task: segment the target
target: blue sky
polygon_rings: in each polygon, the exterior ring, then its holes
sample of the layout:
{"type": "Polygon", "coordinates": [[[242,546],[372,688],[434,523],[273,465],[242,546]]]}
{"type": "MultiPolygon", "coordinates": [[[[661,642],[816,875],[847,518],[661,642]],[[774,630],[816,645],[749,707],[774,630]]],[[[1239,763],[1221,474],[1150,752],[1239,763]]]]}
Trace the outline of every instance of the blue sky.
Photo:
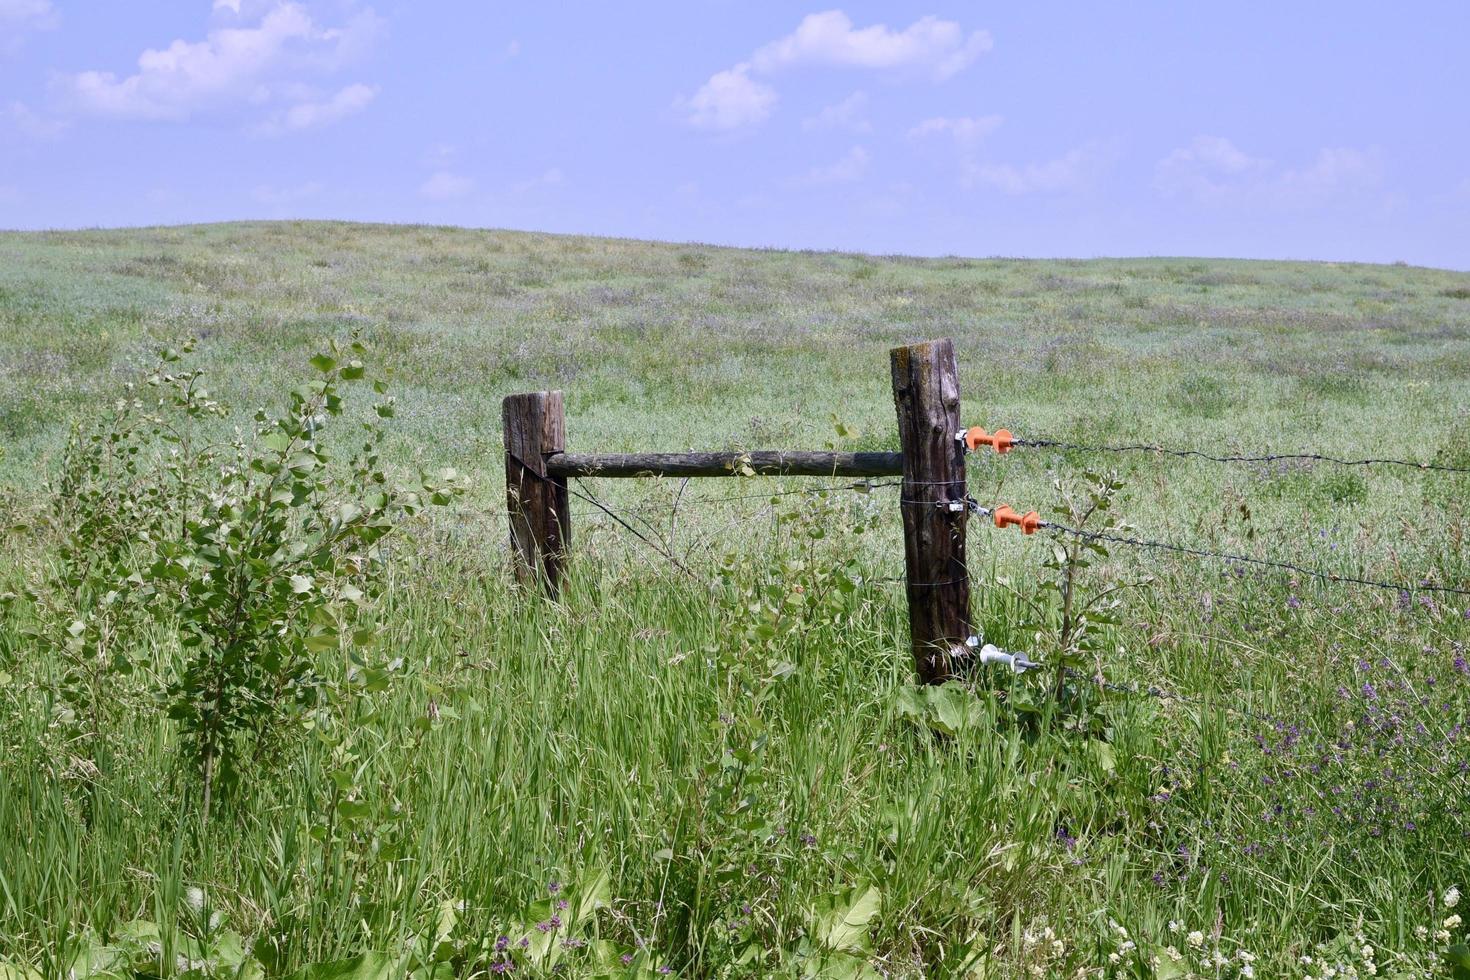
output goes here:
{"type": "Polygon", "coordinates": [[[1470,3],[1251,2],[845,3],[838,7],[729,0],[528,4],[375,0],[177,0],[151,4],[69,0],[0,0],[0,228],[84,227],[283,217],[429,222],[746,245],[987,256],[1193,255],[1395,261],[1470,270],[1470,3]]]}

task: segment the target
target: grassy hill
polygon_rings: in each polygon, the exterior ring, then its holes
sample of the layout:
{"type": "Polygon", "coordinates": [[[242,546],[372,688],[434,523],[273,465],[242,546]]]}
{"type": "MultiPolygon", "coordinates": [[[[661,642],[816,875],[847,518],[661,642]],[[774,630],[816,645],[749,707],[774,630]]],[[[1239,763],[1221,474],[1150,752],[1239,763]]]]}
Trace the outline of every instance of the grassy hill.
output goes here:
{"type": "MultiPolygon", "coordinates": [[[[657,542],[654,550],[579,500],[572,586],[556,605],[515,590],[506,572],[499,398],[552,386],[566,391],[570,448],[585,451],[896,447],[886,351],[917,339],[955,338],[966,421],[1055,441],[1162,445],[1225,453],[1311,452],[1470,464],[1470,275],[1410,267],[1188,259],[1042,261],[913,258],[733,249],[464,229],[313,223],[255,223],[97,232],[0,233],[0,526],[0,692],[0,959],[62,972],[86,949],[148,960],[148,941],[225,964],[229,932],[269,976],[352,955],[365,976],[460,976],[501,963],[541,976],[558,956],[570,975],[827,976],[1297,975],[1304,957],[1363,970],[1368,944],[1383,975],[1422,970],[1458,936],[1441,896],[1470,882],[1468,605],[1462,598],[1336,587],[1297,577],[1116,548],[1080,572],[1089,591],[1126,586],[1062,709],[1053,681],[992,675],[933,698],[912,689],[902,591],[883,581],[903,569],[893,493],[761,496],[803,481],[589,482],[586,488],[657,542]],[[72,424],[93,425],[162,348],[198,338],[188,362],[231,413],[199,424],[221,438],[313,376],[308,357],[356,335],[398,399],[383,455],[392,473],[452,465],[473,481],[466,495],[417,524],[369,609],[383,635],[364,664],[325,655],[316,670],[350,688],[369,666],[390,680],[352,695],[355,714],[251,760],[206,822],[179,728],[156,707],[190,654],[168,619],[108,640],[130,668],[81,739],[70,670],[110,670],[68,650],[69,595],[54,574],[67,565],[52,479],[72,424]],[[1142,694],[1090,685],[1094,672],[1142,694]]],[[[1232,467],[1159,456],[1023,450],[973,459],[972,494],[1044,511],[1087,470],[1112,468],[1123,485],[1111,508],[1143,536],[1411,584],[1470,584],[1465,476],[1297,461],[1232,467]]],[[[1056,663],[1058,613],[1044,592],[1050,544],[976,526],[971,537],[976,619],[990,639],[1056,663]]]]}

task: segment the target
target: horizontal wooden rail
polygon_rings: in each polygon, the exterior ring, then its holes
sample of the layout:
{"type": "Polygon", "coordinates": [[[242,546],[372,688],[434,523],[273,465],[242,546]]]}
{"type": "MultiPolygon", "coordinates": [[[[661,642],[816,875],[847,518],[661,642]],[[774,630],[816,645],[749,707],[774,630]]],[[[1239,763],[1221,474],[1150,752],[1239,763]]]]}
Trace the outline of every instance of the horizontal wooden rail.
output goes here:
{"type": "Polygon", "coordinates": [[[624,478],[654,476],[687,477],[714,477],[743,475],[745,468],[761,475],[853,477],[898,476],[903,474],[902,454],[894,452],[766,451],[732,452],[601,454],[556,453],[545,457],[546,473],[555,477],[603,477],[624,478]]]}
{"type": "MultiPolygon", "coordinates": [[[[550,391],[508,396],[503,403],[505,461],[511,541],[519,576],[537,580],[550,595],[558,594],[571,531],[569,477],[725,477],[753,475],[841,478],[903,477],[899,499],[904,531],[906,576],[912,653],[919,676],[926,683],[942,683],[973,655],[966,642],[971,636],[969,582],[966,561],[966,487],[964,445],[953,436],[960,430],[960,398],[953,342],[944,340],[896,348],[890,352],[891,377],[901,452],[778,451],[599,454],[567,453],[562,392],[550,391]]],[[[600,504],[596,504],[626,528],[634,529],[600,504]]]]}

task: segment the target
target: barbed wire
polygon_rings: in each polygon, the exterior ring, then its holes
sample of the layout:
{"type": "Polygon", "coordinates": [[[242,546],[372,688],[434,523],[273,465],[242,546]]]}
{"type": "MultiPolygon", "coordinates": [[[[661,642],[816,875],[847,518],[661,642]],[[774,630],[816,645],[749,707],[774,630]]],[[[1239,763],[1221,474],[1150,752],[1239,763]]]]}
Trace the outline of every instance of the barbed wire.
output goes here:
{"type": "MultiPolygon", "coordinates": [[[[1094,542],[1104,542],[1286,571],[1329,583],[1357,585],[1403,593],[1428,592],[1453,595],[1470,596],[1470,588],[1435,584],[1427,581],[1416,584],[1381,580],[1322,571],[1299,564],[1186,546],[1169,542],[1070,527],[1054,521],[1038,521],[1036,527],[1094,542]]],[[[904,485],[950,485],[961,481],[861,481],[856,483],[778,491],[768,494],[733,495],[725,498],[702,498],[699,502],[713,502],[848,490],[861,491],[904,485]]],[[[685,574],[696,577],[692,571],[661,545],[654,541],[593,495],[580,489],[582,483],[567,487],[569,492],[595,506],[685,574]]],[[[902,506],[946,507],[951,510],[964,509],[984,518],[994,512],[968,495],[963,500],[931,501],[899,498],[902,506]]],[[[917,587],[941,587],[965,581],[968,576],[958,576],[952,579],[929,582],[908,582],[906,577],[869,580],[877,584],[904,582],[917,587]]],[[[1068,446],[1073,444],[1017,440],[1018,444],[1068,446]]],[[[523,464],[523,471],[539,481],[550,481],[523,464]]],[[[1205,455],[1189,451],[1157,450],[1174,455],[1205,455]]],[[[1109,447],[1117,451],[1129,451],[1153,447],[1109,447]]],[[[1242,460],[1246,457],[1206,457],[1221,461],[1242,460]]],[[[1405,462],[1388,460],[1360,462],[1405,462]]]]}
{"type": "Polygon", "coordinates": [[[1377,580],[1322,571],[1294,563],[1264,559],[1232,553],[1193,548],[1173,543],[1069,527],[1052,521],[1041,521],[1038,527],[1088,540],[1112,543],[1285,570],[1330,583],[1362,585],[1403,593],[1428,592],[1470,596],[1470,589],[1423,582],[1415,584],[1377,580]]]}
{"type": "Polygon", "coordinates": [[[567,485],[568,492],[577,497],[592,504],[657,553],[679,571],[697,580],[699,577],[676,557],[659,543],[646,536],[616,512],[596,498],[590,491],[583,493],[579,480],[576,485],[567,485]]]}
{"type": "Polygon", "coordinates": [[[1421,470],[1463,474],[1470,474],[1470,467],[1392,458],[1345,459],[1314,453],[1275,453],[1259,455],[1214,455],[1196,450],[1169,449],[1161,446],[1141,444],[1111,445],[1091,445],[1044,439],[1028,439],[1016,438],[1013,445],[1031,448],[1050,448],[1066,451],[1101,453],[1148,453],[1179,458],[1194,458],[1217,463],[1250,463],[1254,464],[1296,460],[1321,462],[1344,466],[1391,465],[1421,470]]]}

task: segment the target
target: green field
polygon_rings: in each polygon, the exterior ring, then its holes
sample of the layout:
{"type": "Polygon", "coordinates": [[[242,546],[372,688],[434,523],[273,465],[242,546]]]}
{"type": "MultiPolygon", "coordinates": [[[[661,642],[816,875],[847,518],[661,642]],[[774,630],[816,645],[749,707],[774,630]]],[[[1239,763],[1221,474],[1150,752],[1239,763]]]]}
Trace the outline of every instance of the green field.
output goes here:
{"type": "MultiPolygon", "coordinates": [[[[1118,546],[1077,573],[1087,594],[1124,585],[1059,701],[1055,674],[976,673],[968,685],[917,693],[908,646],[897,491],[783,494],[824,480],[582,481],[652,544],[577,498],[570,584],[556,604],[516,587],[509,573],[499,399],[512,392],[563,389],[572,451],[897,447],[887,350],[937,336],[955,339],[966,423],[1077,443],[1141,443],[1233,454],[1309,452],[1470,464],[1470,274],[1407,267],[1185,259],[1026,261],[759,251],[447,228],[264,222],[120,231],[0,234],[0,769],[0,965],[0,977],[414,977],[513,976],[1147,977],[1434,976],[1466,935],[1451,902],[1470,882],[1470,599],[1355,587],[1118,546]],[[174,524],[127,539],[134,493],[165,478],[166,449],[94,500],[64,478],[72,426],[91,433],[166,347],[197,338],[183,359],[229,412],[192,421],[191,445],[250,431],[256,408],[282,411],[326,344],[359,338],[397,403],[380,452],[389,481],[453,466],[468,486],[387,538],[372,589],[349,612],[374,638],[311,648],[314,704],[279,688],[257,706],[268,721],[238,735],[207,810],[194,745],[171,713],[198,645],[161,597],[115,615],[93,548],[149,581],[174,524]]],[[[1021,449],[971,458],[976,499],[1048,511],[1064,488],[1110,468],[1122,484],[1109,511],[1142,536],[1393,582],[1470,587],[1470,476],[1294,461],[1262,465],[1021,449]]],[[[1062,658],[1051,539],[973,525],[969,536],[975,619],[988,639],[1052,665],[1062,658]]],[[[372,393],[354,393],[336,429],[348,449],[372,393]]],[[[346,449],[321,469],[346,482],[346,449]]]]}

